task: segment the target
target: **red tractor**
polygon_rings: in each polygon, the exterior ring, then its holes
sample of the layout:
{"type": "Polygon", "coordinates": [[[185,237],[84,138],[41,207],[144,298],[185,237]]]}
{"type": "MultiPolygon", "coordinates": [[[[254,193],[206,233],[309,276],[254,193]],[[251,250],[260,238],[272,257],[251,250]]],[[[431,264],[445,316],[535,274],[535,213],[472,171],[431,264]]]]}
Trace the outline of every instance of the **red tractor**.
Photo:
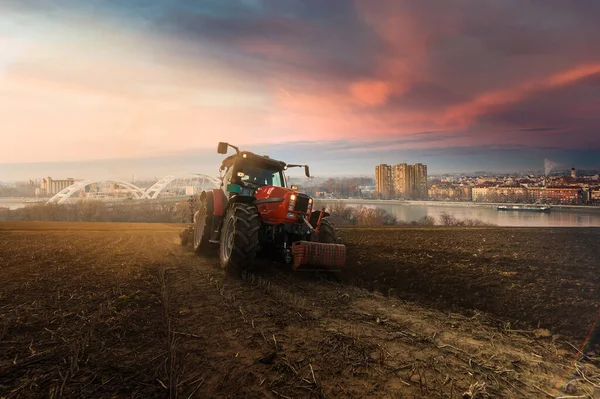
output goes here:
{"type": "Polygon", "coordinates": [[[193,246],[196,253],[206,253],[218,246],[221,267],[228,269],[239,269],[251,266],[259,252],[275,254],[286,264],[293,264],[293,270],[338,270],[345,264],[346,248],[340,242],[337,230],[328,218],[329,214],[322,210],[313,210],[313,199],[307,195],[299,192],[296,186],[287,187],[284,171],[292,167],[304,167],[306,176],[310,177],[308,165],[294,165],[242,150],[221,141],[218,146],[218,153],[227,154],[229,146],[237,152],[224,159],[220,168],[221,176],[221,188],[202,192],[197,203],[197,210],[194,215],[194,227],[182,235],[182,244],[186,245],[188,234],[193,234],[193,246]]]}

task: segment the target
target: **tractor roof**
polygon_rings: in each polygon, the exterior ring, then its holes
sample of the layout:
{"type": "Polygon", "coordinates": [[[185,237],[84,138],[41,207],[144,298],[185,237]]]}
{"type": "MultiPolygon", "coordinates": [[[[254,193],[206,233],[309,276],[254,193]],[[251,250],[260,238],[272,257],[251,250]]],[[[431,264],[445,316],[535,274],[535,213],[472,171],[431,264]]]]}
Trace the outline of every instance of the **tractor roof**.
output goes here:
{"type": "Polygon", "coordinates": [[[256,164],[269,169],[276,170],[281,170],[285,169],[286,164],[285,162],[273,159],[267,156],[262,156],[251,152],[243,151],[238,154],[234,154],[224,159],[221,165],[225,167],[230,167],[238,160],[244,160],[249,163],[256,164]]]}

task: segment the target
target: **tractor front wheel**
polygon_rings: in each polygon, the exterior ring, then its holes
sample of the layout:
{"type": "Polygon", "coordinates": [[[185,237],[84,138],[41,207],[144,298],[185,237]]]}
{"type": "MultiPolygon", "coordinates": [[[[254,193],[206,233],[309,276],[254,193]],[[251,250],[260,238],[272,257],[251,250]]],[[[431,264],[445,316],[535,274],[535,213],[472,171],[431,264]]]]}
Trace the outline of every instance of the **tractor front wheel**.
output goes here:
{"type": "Polygon", "coordinates": [[[240,203],[236,203],[229,207],[224,220],[221,234],[219,254],[220,262],[221,266],[227,270],[236,270],[252,266],[259,248],[259,232],[261,225],[260,216],[255,206],[248,204],[240,203]]]}
{"type": "Polygon", "coordinates": [[[332,243],[337,244],[341,243],[341,239],[338,231],[335,227],[332,222],[331,222],[326,218],[322,218],[318,233],[318,242],[323,243],[332,243]]]}

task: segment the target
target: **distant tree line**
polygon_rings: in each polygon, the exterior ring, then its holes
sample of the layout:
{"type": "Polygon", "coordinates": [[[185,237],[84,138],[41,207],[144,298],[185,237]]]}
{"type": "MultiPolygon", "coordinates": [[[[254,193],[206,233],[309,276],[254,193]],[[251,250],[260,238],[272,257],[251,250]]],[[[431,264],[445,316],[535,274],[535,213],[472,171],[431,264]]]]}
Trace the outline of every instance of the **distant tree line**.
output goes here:
{"type": "Polygon", "coordinates": [[[374,179],[369,177],[345,177],[343,178],[328,178],[328,179],[309,187],[302,187],[302,190],[308,194],[313,195],[317,192],[324,192],[332,194],[336,197],[342,198],[353,197],[359,197],[363,196],[359,186],[369,186],[374,185],[374,179]]]}
{"type": "Polygon", "coordinates": [[[0,221],[58,221],[81,222],[139,222],[162,223],[186,223],[190,221],[191,213],[187,200],[174,203],[168,203],[147,201],[114,203],[107,203],[99,201],[86,201],[72,204],[60,204],[34,205],[12,210],[0,209],[0,221]]]}
{"type": "Polygon", "coordinates": [[[332,221],[338,225],[375,226],[432,226],[465,227],[490,226],[494,225],[477,219],[459,219],[452,215],[444,212],[437,219],[431,216],[425,216],[415,221],[408,222],[399,220],[391,213],[381,208],[361,206],[348,206],[339,200],[327,209],[331,216],[332,221]]]}
{"type": "MultiPolygon", "coordinates": [[[[148,201],[112,203],[107,203],[99,201],[85,201],[72,204],[63,204],[33,205],[13,210],[0,209],[0,221],[56,221],[79,222],[131,222],[154,223],[191,223],[192,210],[188,201],[182,201],[170,203],[148,201]]],[[[356,207],[347,206],[339,200],[327,208],[333,222],[338,225],[373,226],[489,226],[491,225],[476,219],[458,219],[452,215],[443,212],[437,219],[427,215],[416,221],[408,222],[398,220],[395,216],[381,208],[360,206],[356,207]]]]}

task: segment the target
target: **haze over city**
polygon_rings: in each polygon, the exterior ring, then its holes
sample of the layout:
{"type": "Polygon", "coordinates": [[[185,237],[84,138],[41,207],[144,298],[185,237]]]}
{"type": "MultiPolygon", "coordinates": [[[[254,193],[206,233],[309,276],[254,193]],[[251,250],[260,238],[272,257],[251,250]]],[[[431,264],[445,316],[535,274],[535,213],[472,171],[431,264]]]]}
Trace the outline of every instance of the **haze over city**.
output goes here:
{"type": "Polygon", "coordinates": [[[216,142],[221,140],[292,162],[309,162],[317,175],[372,175],[375,163],[423,162],[432,174],[448,172],[542,170],[545,157],[569,167],[600,168],[600,53],[595,38],[600,37],[600,3],[594,0],[484,1],[291,1],[269,0],[148,2],[144,1],[8,1],[0,3],[0,113],[1,117],[0,180],[15,180],[48,175],[103,178],[153,177],[184,169],[214,175],[220,158],[215,152],[216,142]]]}

